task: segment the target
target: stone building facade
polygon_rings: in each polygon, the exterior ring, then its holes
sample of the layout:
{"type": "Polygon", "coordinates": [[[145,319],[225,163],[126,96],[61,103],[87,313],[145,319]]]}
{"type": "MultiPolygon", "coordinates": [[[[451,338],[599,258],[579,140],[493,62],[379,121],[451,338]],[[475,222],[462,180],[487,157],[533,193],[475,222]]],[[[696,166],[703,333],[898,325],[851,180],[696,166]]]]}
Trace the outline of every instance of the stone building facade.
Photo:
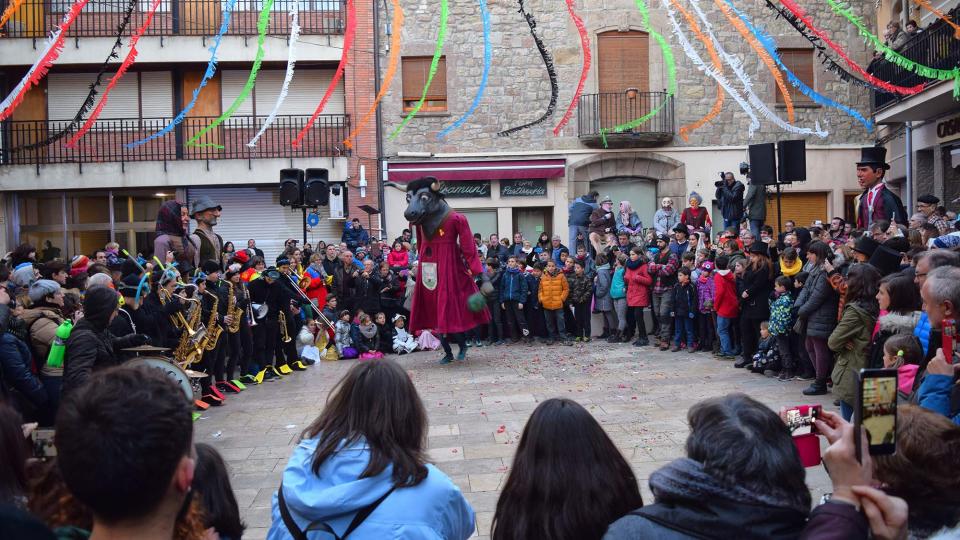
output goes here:
{"type": "MultiPolygon", "coordinates": [[[[748,138],[749,117],[728,94],[719,115],[683,139],[677,131],[709,113],[718,93],[718,84],[696,67],[679,44],[665,6],[671,6],[682,30],[700,56],[709,62],[709,54],[671,0],[649,2],[650,26],[668,41],[676,62],[677,94],[661,116],[672,115],[664,137],[657,141],[623,140],[604,149],[579,123],[590,114],[581,107],[556,137],[553,131],[577,90],[583,59],[577,28],[563,2],[525,0],[522,5],[536,20],[536,30],[554,59],[559,89],[556,112],[545,122],[507,137],[497,135],[502,130],[529,122],[542,115],[551,97],[551,83],[517,0],[488,0],[493,54],[487,89],[473,116],[442,140],[436,135],[462,115],[474,98],[482,74],[484,53],[481,15],[478,1],[452,0],[443,52],[446,63],[447,112],[421,112],[394,138],[387,137],[403,120],[402,66],[383,101],[383,147],[387,182],[396,164],[413,162],[432,167],[457,169],[458,162],[513,160],[564,159],[566,170],[562,178],[549,180],[544,201],[507,201],[503,199],[456,199],[454,208],[496,211],[495,231],[504,235],[518,230],[526,218],[518,217],[516,206],[551,206],[541,230],[566,235],[567,202],[596,186],[602,194],[630,199],[648,226],[661,196],[672,196],[681,208],[691,190],[699,192],[709,207],[719,170],[736,171],[738,163],[747,159],[747,144],[806,138],[808,181],[788,188],[788,193],[813,193],[822,206],[822,219],[844,214],[844,203],[857,189],[853,166],[860,146],[873,144],[875,134],[839,110],[797,102],[795,126],[813,128],[817,124],[830,134],[825,138],[790,134],[757,112],[761,126],[748,138]]],[[[592,62],[582,93],[598,95],[600,84],[599,36],[609,32],[646,31],[642,16],[634,0],[574,1],[573,7],[590,37],[592,62]]],[[[778,105],[774,77],[751,47],[712,0],[695,0],[725,52],[740,60],[758,98],[780,117],[786,119],[785,107],[778,105]]],[[[402,58],[431,56],[439,33],[440,3],[403,0],[402,58]]],[[[871,54],[846,19],[835,16],[825,2],[801,0],[800,4],[817,23],[856,60],[866,66],[871,54]]],[[[812,50],[811,44],[761,2],[737,0],[733,4],[774,38],[779,49],[812,50]]],[[[869,93],[823,70],[814,56],[812,85],[816,91],[869,117],[869,93]]],[[[647,66],[647,91],[660,91],[668,87],[667,66],[655,39],[649,36],[647,56],[636,61],[647,66]]],[[[391,210],[393,202],[401,202],[401,190],[385,187],[387,231],[391,236],[404,226],[401,212],[391,210]]],[[[387,66],[389,34],[401,30],[389,27],[390,11],[381,16],[381,66],[387,66]]],[[[744,88],[729,65],[724,65],[724,75],[739,92],[744,88]]],[[[679,0],[679,5],[696,18],[691,0],[679,0]]],[[[722,220],[715,210],[714,222],[722,220]]]]}

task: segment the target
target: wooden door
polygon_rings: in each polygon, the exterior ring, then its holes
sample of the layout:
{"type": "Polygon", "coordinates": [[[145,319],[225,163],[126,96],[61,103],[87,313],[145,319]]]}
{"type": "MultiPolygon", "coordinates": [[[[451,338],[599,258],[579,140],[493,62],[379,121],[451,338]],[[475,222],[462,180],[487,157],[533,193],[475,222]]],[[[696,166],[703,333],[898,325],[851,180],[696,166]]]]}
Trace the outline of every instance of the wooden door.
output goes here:
{"type": "MultiPolygon", "coordinates": [[[[804,227],[809,228],[816,219],[828,224],[830,218],[827,214],[827,193],[823,192],[805,193],[794,193],[782,192],[781,197],[781,210],[783,223],[789,220],[794,221],[798,227],[804,227]]],[[[775,234],[779,234],[777,219],[777,208],[776,193],[768,197],[766,207],[767,213],[765,222],[774,228],[775,234]]]]}
{"type": "MultiPolygon", "coordinates": [[[[42,79],[38,84],[26,92],[22,103],[11,115],[11,126],[9,148],[15,148],[36,143],[47,138],[49,133],[47,119],[47,79],[42,79]]],[[[30,163],[38,161],[44,161],[48,153],[48,147],[44,146],[33,150],[24,150],[11,154],[10,159],[16,163],[30,163]]]]}
{"type": "Polygon", "coordinates": [[[650,106],[644,94],[649,88],[649,37],[647,33],[638,31],[630,31],[622,32],[612,31],[598,34],[598,89],[600,94],[598,104],[602,127],[607,128],[630,121],[641,116],[647,112],[650,106]],[[640,93],[634,98],[628,97],[626,91],[631,88],[636,88],[640,93]]]}
{"type": "MultiPolygon", "coordinates": [[[[185,142],[200,131],[221,113],[221,72],[217,72],[208,82],[200,93],[192,110],[188,113],[183,125],[183,141],[185,142]]],[[[184,104],[192,98],[194,89],[198,87],[204,74],[202,70],[184,71],[182,75],[182,93],[184,104]]],[[[200,142],[206,144],[220,144],[220,129],[213,129],[204,135],[200,142]]],[[[184,152],[194,152],[203,153],[200,148],[189,147],[184,149],[184,152]]]]}

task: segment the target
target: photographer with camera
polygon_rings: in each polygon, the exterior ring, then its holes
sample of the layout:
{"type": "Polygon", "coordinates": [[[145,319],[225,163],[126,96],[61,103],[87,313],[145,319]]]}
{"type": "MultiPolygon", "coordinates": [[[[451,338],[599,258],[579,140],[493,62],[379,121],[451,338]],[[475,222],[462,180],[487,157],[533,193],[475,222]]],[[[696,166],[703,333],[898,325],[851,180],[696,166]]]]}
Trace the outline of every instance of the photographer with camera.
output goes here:
{"type": "MultiPolygon", "coordinates": [[[[724,229],[731,228],[738,228],[744,213],[744,196],[745,188],[744,184],[736,180],[732,172],[720,173],[721,179],[714,184],[717,188],[715,197],[720,207],[723,220],[723,225],[724,229]]],[[[755,236],[759,236],[759,231],[756,231],[755,236]]]]}

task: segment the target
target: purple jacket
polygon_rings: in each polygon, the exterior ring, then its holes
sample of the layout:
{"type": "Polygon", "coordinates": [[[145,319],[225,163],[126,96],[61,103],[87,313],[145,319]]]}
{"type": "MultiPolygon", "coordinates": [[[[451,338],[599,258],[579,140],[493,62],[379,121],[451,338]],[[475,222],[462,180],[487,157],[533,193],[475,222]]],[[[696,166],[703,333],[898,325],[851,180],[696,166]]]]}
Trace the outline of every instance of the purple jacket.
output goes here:
{"type": "Polygon", "coordinates": [[[709,313],[713,310],[713,306],[715,297],[715,283],[712,274],[707,277],[706,281],[699,279],[696,282],[698,297],[698,305],[700,313],[709,313]]]}

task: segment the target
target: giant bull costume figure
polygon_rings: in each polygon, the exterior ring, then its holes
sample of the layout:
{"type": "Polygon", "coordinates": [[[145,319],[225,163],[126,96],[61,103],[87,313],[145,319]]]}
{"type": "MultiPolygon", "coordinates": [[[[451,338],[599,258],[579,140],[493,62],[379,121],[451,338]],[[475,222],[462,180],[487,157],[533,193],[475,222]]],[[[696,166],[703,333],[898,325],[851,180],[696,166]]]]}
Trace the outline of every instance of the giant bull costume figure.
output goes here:
{"type": "Polygon", "coordinates": [[[418,257],[418,273],[412,301],[410,331],[428,329],[440,334],[457,334],[489,322],[490,316],[486,303],[480,296],[473,276],[481,276],[484,281],[482,288],[485,295],[493,294],[493,288],[483,271],[469,223],[463,215],[451,209],[439,191],[439,181],[433,177],[425,177],[410,182],[407,186],[408,207],[403,215],[416,230],[418,257]]]}

